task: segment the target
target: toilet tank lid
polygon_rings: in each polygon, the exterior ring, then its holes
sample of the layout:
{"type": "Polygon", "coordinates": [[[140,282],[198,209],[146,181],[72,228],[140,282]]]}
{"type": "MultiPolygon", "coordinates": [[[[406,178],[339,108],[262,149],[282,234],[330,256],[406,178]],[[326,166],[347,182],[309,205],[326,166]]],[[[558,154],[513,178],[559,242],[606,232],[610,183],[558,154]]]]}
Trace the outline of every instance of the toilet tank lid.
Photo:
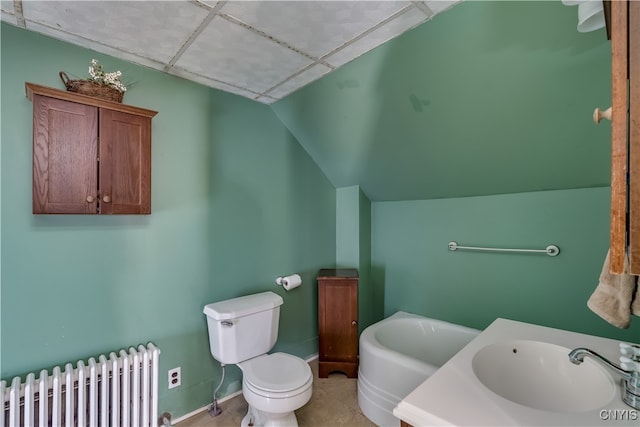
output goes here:
{"type": "Polygon", "coordinates": [[[224,320],[237,318],[251,314],[276,308],[283,304],[283,298],[271,291],[259,293],[217,302],[206,305],[203,311],[206,315],[216,320],[224,320]]]}

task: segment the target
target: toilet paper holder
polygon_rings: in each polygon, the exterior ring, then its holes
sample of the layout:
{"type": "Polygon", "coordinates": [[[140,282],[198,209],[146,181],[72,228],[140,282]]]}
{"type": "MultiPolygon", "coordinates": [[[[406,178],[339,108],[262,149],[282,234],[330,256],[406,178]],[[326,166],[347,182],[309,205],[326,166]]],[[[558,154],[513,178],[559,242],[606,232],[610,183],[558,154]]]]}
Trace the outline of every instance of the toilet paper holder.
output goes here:
{"type": "Polygon", "coordinates": [[[292,275],[276,277],[275,282],[276,284],[283,287],[285,290],[289,290],[299,286],[303,283],[300,275],[296,274],[292,274],[292,275]]]}

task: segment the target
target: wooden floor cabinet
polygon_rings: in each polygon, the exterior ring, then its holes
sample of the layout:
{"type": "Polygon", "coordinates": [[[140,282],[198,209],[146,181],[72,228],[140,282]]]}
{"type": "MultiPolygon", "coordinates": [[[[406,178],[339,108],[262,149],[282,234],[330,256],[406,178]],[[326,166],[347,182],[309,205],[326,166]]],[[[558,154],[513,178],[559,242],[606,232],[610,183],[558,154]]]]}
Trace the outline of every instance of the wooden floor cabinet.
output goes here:
{"type": "Polygon", "coordinates": [[[341,372],[346,374],[348,378],[357,378],[358,364],[358,274],[356,269],[321,269],[318,274],[318,310],[319,344],[319,378],[326,378],[330,372],[341,372]]]}
{"type": "Polygon", "coordinates": [[[33,214],[151,214],[151,119],[157,112],[149,110],[38,85],[26,82],[27,97],[33,102],[33,214]]]}

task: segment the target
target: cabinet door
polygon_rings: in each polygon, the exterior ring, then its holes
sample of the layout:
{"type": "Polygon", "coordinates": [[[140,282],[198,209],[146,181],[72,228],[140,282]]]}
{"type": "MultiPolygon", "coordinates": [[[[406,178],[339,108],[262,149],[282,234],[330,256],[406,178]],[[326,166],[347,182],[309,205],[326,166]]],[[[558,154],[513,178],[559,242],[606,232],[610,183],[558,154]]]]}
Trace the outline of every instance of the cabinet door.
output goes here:
{"type": "Polygon", "coordinates": [[[320,360],[328,360],[336,362],[357,362],[357,340],[358,330],[357,321],[358,317],[357,296],[357,282],[352,280],[341,281],[337,280],[329,280],[322,283],[319,299],[319,309],[321,314],[320,349],[320,360]]]}
{"type": "Polygon", "coordinates": [[[97,108],[80,104],[42,96],[34,96],[33,123],[33,214],[40,214],[92,214],[96,214],[97,184],[97,108]]]}
{"type": "Polygon", "coordinates": [[[110,110],[102,108],[100,112],[100,153],[99,160],[100,214],[151,214],[151,118],[110,110]]]}

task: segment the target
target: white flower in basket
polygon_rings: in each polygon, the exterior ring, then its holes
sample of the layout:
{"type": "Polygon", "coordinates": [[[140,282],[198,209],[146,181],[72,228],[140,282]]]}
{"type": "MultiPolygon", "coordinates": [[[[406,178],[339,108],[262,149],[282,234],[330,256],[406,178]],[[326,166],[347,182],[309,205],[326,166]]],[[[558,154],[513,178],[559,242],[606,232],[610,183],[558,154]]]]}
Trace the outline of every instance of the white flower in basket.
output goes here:
{"type": "Polygon", "coordinates": [[[91,64],[88,71],[89,72],[89,76],[88,80],[102,85],[111,87],[121,92],[125,92],[127,89],[125,85],[120,80],[122,73],[118,71],[108,73],[104,72],[103,67],[96,59],[92,59],[91,64]]]}

